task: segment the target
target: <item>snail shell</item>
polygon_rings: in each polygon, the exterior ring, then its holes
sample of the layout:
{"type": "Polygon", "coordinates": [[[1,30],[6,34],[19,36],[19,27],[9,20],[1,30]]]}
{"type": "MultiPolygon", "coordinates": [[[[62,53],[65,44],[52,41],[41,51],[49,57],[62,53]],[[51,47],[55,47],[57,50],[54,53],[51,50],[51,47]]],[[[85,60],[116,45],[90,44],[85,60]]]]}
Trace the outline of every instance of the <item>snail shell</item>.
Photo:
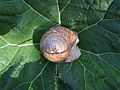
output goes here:
{"type": "Polygon", "coordinates": [[[40,43],[40,48],[42,52],[45,57],[46,58],[51,61],[54,62],[60,62],[64,60],[66,61],[64,62],[70,62],[75,60],[78,59],[81,54],[79,49],[77,45],[76,45],[79,41],[77,33],[70,30],[64,27],[60,26],[55,26],[57,27],[53,27],[48,30],[42,37],[40,43]]]}

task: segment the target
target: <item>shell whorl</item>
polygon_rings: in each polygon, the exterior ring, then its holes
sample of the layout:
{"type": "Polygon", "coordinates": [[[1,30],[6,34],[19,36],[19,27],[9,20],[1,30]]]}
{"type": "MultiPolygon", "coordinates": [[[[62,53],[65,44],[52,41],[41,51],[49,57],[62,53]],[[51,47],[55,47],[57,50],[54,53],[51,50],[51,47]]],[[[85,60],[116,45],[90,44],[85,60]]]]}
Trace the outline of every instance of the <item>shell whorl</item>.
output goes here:
{"type": "Polygon", "coordinates": [[[40,45],[41,51],[42,51],[44,56],[49,60],[53,62],[59,62],[64,60],[70,55],[70,51],[73,46],[75,45],[78,38],[77,34],[74,32],[66,28],[61,26],[57,26],[57,27],[50,28],[43,36],[41,40],[40,45]]]}
{"type": "Polygon", "coordinates": [[[62,37],[58,35],[53,35],[49,36],[44,39],[43,46],[44,46],[43,49],[45,51],[48,53],[52,54],[56,54],[61,53],[69,49],[69,45],[66,40],[62,37]]]}

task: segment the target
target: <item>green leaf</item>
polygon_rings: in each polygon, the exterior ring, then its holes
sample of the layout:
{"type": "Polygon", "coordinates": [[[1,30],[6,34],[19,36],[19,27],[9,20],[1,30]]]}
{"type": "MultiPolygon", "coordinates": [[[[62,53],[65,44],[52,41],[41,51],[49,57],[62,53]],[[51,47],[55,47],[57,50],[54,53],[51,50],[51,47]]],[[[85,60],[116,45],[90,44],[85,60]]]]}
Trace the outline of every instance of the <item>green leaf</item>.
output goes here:
{"type": "Polygon", "coordinates": [[[118,0],[58,0],[0,0],[0,90],[119,90],[120,88],[120,30],[119,5],[120,1],[118,0]],[[49,61],[44,58],[40,51],[39,45],[40,39],[44,32],[45,32],[50,28],[54,26],[58,26],[60,25],[65,26],[68,28],[73,30],[77,32],[79,37],[80,41],[78,45],[81,51],[81,55],[80,58],[70,63],[60,62],[62,63],[53,63],[49,61]]]}
{"type": "Polygon", "coordinates": [[[114,0],[108,9],[106,13],[104,18],[109,19],[111,19],[120,18],[120,7],[119,3],[120,5],[120,0],[114,0]]]}
{"type": "Polygon", "coordinates": [[[60,24],[61,23],[60,20],[60,15],[59,11],[58,0],[36,0],[38,1],[32,0],[25,0],[24,2],[32,9],[36,12],[40,14],[41,15],[42,15],[47,18],[47,19],[55,22],[60,24]]]}
{"type": "MultiPolygon", "coordinates": [[[[8,5],[11,7],[9,8],[14,8],[16,10],[19,10],[19,12],[17,11],[17,12],[9,10],[8,13],[3,16],[1,15],[4,18],[2,18],[3,20],[6,16],[11,19],[12,19],[11,17],[13,14],[15,18],[15,22],[10,24],[12,24],[12,28],[11,26],[9,30],[6,34],[3,29],[1,32],[3,31],[3,33],[1,33],[0,40],[0,54],[1,52],[0,61],[1,59],[0,68],[0,75],[1,75],[6,71],[12,66],[15,64],[15,71],[11,73],[11,76],[16,77],[17,77],[20,70],[21,70],[25,63],[27,63],[37,61],[40,59],[40,55],[39,51],[36,47],[36,45],[39,45],[39,42],[33,41],[34,40],[32,39],[37,37],[37,35],[33,37],[33,35],[36,31],[34,30],[40,27],[40,26],[44,26],[46,28],[40,28],[44,30],[47,28],[47,29],[54,25],[57,25],[52,22],[48,20],[44,17],[41,14],[41,16],[26,5],[23,1],[19,0],[15,0],[13,1],[6,1],[0,2],[1,5],[8,5]],[[50,25],[47,25],[48,24],[50,25]]],[[[1,12],[1,14],[3,14],[7,11],[9,7],[8,8],[4,7],[3,7],[0,9],[4,8],[4,12],[1,12]]],[[[1,23],[6,25],[8,24],[4,23],[2,20],[1,23]]],[[[42,34],[44,32],[43,30],[42,34]]],[[[9,27],[9,23],[8,25],[9,27]]]]}
{"type": "MultiPolygon", "coordinates": [[[[89,26],[97,22],[103,18],[105,14],[106,10],[107,12],[108,7],[111,3],[114,0],[69,0],[67,4],[65,6],[60,12],[61,12],[61,24],[77,31],[81,31],[80,30],[89,26]]],[[[66,0],[65,1],[61,0],[59,0],[60,2],[60,7],[62,4],[63,6],[65,2],[66,4],[66,0]]]]}
{"type": "Polygon", "coordinates": [[[115,19],[109,20],[105,19],[107,20],[103,20],[93,26],[89,27],[89,28],[79,32],[79,36],[80,40],[79,47],[81,48],[81,52],[82,54],[80,58],[74,62],[66,64],[60,64],[59,69],[59,74],[60,74],[59,78],[63,80],[65,83],[69,84],[72,89],[77,90],[102,90],[106,89],[111,90],[116,90],[120,88],[119,84],[120,84],[120,61],[120,39],[119,34],[120,36],[120,30],[117,30],[118,27],[120,27],[120,19],[115,19]]]}

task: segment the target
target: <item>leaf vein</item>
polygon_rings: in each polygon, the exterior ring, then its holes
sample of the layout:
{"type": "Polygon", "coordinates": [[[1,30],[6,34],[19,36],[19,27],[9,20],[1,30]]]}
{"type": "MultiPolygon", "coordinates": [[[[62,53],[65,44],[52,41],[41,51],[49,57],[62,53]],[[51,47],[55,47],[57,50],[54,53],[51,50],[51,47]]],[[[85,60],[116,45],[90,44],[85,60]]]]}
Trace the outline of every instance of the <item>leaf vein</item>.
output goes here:
{"type": "Polygon", "coordinates": [[[61,24],[61,15],[58,3],[58,0],[56,0],[58,13],[58,18],[59,22],[58,20],[59,24],[61,24]]]}
{"type": "Polygon", "coordinates": [[[68,1],[68,2],[63,8],[60,12],[61,13],[65,10],[68,5],[70,4],[71,0],[68,1]]]}
{"type": "Polygon", "coordinates": [[[6,39],[1,36],[0,37],[3,41],[4,40],[8,45],[9,43],[6,39]]]}
{"type": "Polygon", "coordinates": [[[92,52],[86,50],[80,49],[88,53],[90,53],[97,56],[98,58],[104,62],[109,66],[113,68],[115,70],[119,72],[120,72],[119,70],[106,61],[102,58],[101,58],[99,54],[96,54],[92,52]]]}
{"type": "Polygon", "coordinates": [[[111,31],[110,31],[98,24],[97,25],[103,29],[105,31],[113,34],[118,36],[120,35],[115,33],[111,31]]]}
{"type": "MultiPolygon", "coordinates": [[[[49,21],[53,22],[53,21],[43,15],[30,6],[26,1],[22,0],[24,4],[25,4],[31,9],[39,15],[46,19],[48,21],[49,21]]],[[[55,23],[56,22],[54,22],[54,23],[55,23]]]]}
{"type": "Polygon", "coordinates": [[[47,62],[43,67],[36,77],[32,80],[28,89],[28,90],[32,90],[30,89],[32,86],[32,85],[36,79],[40,76],[48,64],[49,62],[48,60],[47,62]]]}
{"type": "Polygon", "coordinates": [[[10,63],[18,51],[19,50],[19,46],[11,58],[8,62],[3,68],[3,69],[0,70],[1,73],[10,63]]]}

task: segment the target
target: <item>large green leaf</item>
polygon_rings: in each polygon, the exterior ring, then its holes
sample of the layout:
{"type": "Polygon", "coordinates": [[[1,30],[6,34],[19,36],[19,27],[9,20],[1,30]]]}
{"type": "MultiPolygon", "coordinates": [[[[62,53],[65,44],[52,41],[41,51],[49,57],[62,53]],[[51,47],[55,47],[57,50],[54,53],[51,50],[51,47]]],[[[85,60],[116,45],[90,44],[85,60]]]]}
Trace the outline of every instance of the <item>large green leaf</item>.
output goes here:
{"type": "Polygon", "coordinates": [[[120,9],[119,5],[120,1],[118,0],[58,0],[0,0],[0,90],[119,90],[120,88],[120,28],[120,18],[119,20],[120,15],[119,11],[120,9]],[[50,62],[43,57],[39,49],[39,45],[40,39],[44,32],[45,32],[50,28],[58,25],[65,26],[69,28],[78,32],[79,37],[80,41],[78,45],[82,53],[80,58],[73,62],[69,63],[62,62],[60,63],[54,63],[50,62]]]}
{"type": "Polygon", "coordinates": [[[120,18],[120,0],[114,0],[114,1],[110,6],[107,11],[104,18],[108,19],[119,18],[120,18]]]}
{"type": "MultiPolygon", "coordinates": [[[[72,29],[75,29],[76,31],[80,31],[80,30],[89,26],[97,22],[103,18],[105,14],[106,10],[107,12],[108,7],[111,3],[114,0],[69,0],[69,1],[67,0],[69,2],[65,5],[65,7],[60,11],[61,13],[61,24],[68,27],[72,29]]],[[[66,0],[64,1],[65,0],[59,0],[60,2],[60,6],[63,5],[64,5],[64,3],[66,0]]]]}
{"type": "Polygon", "coordinates": [[[60,77],[64,82],[69,84],[73,89],[78,90],[107,90],[105,89],[112,90],[116,90],[120,88],[120,47],[120,39],[119,34],[120,36],[120,30],[117,30],[118,26],[120,27],[120,19],[114,19],[112,20],[103,20],[95,25],[79,33],[80,42],[79,47],[81,47],[81,52],[82,54],[80,58],[74,62],[67,64],[60,64],[59,71],[60,75],[59,79],[60,77]]]}

